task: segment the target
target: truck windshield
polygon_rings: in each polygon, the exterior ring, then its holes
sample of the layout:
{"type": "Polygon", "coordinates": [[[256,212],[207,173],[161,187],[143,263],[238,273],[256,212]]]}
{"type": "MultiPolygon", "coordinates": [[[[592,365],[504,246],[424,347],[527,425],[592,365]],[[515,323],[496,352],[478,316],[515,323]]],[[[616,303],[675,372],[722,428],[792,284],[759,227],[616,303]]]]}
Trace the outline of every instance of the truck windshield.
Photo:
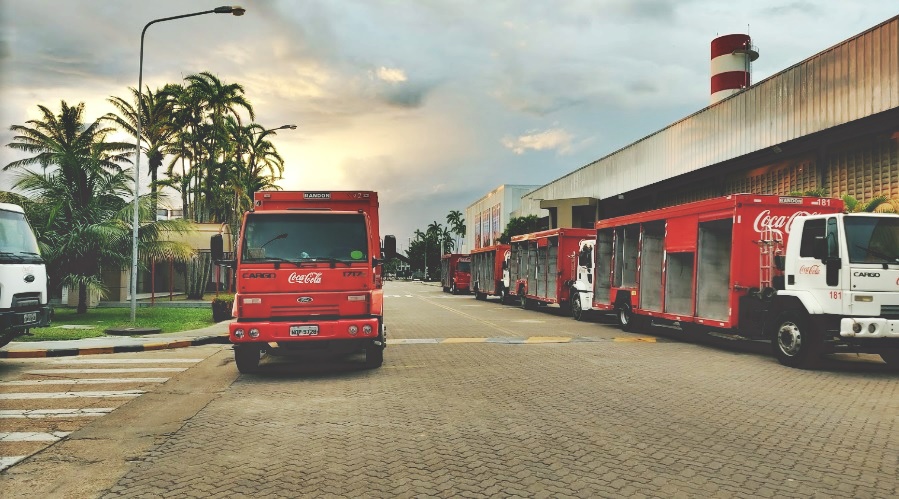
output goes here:
{"type": "Polygon", "coordinates": [[[848,216],[844,219],[850,263],[876,263],[899,264],[899,217],[848,216]]]}
{"type": "Polygon", "coordinates": [[[6,263],[11,262],[32,263],[41,262],[38,244],[31,227],[22,213],[0,210],[0,261],[6,263]]]}
{"type": "Polygon", "coordinates": [[[459,261],[458,263],[457,270],[458,272],[469,273],[471,272],[471,263],[467,261],[459,261]]]}
{"type": "Polygon", "coordinates": [[[364,262],[368,260],[368,240],[365,219],[362,214],[328,214],[300,212],[288,214],[278,214],[256,213],[248,215],[245,228],[245,236],[242,241],[242,262],[286,261],[291,262],[364,262]]]}

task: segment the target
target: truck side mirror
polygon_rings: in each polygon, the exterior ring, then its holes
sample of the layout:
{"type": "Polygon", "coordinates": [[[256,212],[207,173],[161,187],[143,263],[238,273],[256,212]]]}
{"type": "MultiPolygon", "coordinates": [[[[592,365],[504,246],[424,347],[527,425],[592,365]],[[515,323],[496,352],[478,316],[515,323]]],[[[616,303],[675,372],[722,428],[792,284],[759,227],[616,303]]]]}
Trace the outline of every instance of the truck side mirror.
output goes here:
{"type": "Polygon", "coordinates": [[[393,235],[385,235],[384,240],[384,248],[383,250],[386,258],[391,258],[397,254],[396,247],[396,237],[393,235]]]}
{"type": "Polygon", "coordinates": [[[224,257],[223,244],[223,237],[221,234],[217,234],[210,237],[210,248],[213,261],[217,262],[221,261],[224,257]]]}

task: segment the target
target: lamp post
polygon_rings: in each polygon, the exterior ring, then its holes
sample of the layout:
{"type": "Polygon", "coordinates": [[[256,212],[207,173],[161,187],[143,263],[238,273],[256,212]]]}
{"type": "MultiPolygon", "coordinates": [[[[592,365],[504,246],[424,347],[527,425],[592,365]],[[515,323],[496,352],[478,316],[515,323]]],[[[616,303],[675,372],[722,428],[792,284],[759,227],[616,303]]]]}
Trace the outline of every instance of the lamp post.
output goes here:
{"type": "Polygon", "coordinates": [[[245,12],[244,8],[237,6],[223,6],[210,10],[152,20],[145,25],[141,33],[138,92],[138,114],[136,136],[137,141],[136,148],[136,156],[134,174],[135,179],[134,194],[134,204],[132,244],[132,262],[130,290],[131,294],[131,322],[136,321],[136,304],[138,265],[138,240],[139,218],[139,169],[141,152],[140,148],[142,129],[142,116],[141,112],[143,107],[142,96],[142,71],[145,34],[150,25],[160,22],[208,14],[214,13],[219,14],[231,14],[235,16],[242,16],[245,12]]]}

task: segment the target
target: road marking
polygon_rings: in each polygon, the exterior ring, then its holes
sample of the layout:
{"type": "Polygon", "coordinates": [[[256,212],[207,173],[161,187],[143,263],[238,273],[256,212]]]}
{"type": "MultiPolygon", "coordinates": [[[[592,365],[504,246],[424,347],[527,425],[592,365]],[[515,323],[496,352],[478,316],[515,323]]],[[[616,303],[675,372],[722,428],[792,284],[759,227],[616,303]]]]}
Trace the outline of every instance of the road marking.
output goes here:
{"type": "Polygon", "coordinates": [[[205,359],[181,358],[155,359],[151,358],[143,359],[132,358],[124,359],[95,359],[87,357],[79,357],[75,358],[60,358],[54,359],[54,363],[73,364],[140,364],[149,363],[153,364],[174,363],[197,363],[205,359]]]}
{"type": "Polygon", "coordinates": [[[157,372],[182,372],[187,370],[187,368],[155,368],[145,367],[143,368],[108,368],[86,369],[48,369],[27,371],[27,374],[68,374],[119,373],[157,372]]]}
{"type": "Polygon", "coordinates": [[[59,440],[70,434],[70,432],[54,432],[50,433],[34,432],[0,432],[0,442],[54,442],[59,440]]]}
{"type": "Polygon", "coordinates": [[[0,472],[16,464],[29,456],[0,456],[0,472]]]}
{"type": "Polygon", "coordinates": [[[90,417],[96,417],[105,415],[113,411],[115,408],[87,408],[83,409],[41,409],[19,410],[0,410],[0,419],[14,419],[19,418],[32,419],[55,418],[90,417]]]}
{"type": "Polygon", "coordinates": [[[392,338],[388,340],[388,345],[433,344],[456,344],[479,343],[506,344],[535,344],[558,343],[592,343],[607,342],[638,343],[658,343],[657,338],[649,337],[636,337],[630,338],[626,337],[610,338],[566,337],[543,337],[539,336],[531,337],[518,337],[510,336],[508,337],[462,337],[440,338],[392,338]]]}
{"type": "Polygon", "coordinates": [[[101,378],[81,379],[75,378],[73,379],[50,379],[28,380],[4,381],[0,381],[0,386],[29,386],[52,385],[79,385],[98,384],[121,383],[163,383],[171,378],[101,378]]]}
{"type": "Polygon", "coordinates": [[[530,337],[526,339],[526,343],[532,344],[545,343],[566,343],[571,341],[571,337],[530,337]]]}
{"type": "Polygon", "coordinates": [[[113,398],[136,397],[146,392],[142,390],[124,390],[120,391],[101,391],[53,392],[41,393],[37,392],[27,393],[10,393],[0,394],[0,400],[23,400],[46,399],[96,398],[113,398]]]}

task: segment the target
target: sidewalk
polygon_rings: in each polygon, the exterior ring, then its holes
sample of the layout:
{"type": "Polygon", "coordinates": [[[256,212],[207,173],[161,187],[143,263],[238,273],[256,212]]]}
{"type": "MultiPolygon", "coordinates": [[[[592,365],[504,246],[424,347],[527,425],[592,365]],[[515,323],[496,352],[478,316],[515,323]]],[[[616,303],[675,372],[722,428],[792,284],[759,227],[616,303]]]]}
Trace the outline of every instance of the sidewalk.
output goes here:
{"type": "Polygon", "coordinates": [[[231,321],[224,321],[202,329],[172,333],[154,334],[136,336],[111,336],[73,340],[29,342],[12,342],[0,350],[0,358],[31,358],[54,357],[146,351],[179,348],[215,343],[228,344],[228,326],[231,321]]]}

